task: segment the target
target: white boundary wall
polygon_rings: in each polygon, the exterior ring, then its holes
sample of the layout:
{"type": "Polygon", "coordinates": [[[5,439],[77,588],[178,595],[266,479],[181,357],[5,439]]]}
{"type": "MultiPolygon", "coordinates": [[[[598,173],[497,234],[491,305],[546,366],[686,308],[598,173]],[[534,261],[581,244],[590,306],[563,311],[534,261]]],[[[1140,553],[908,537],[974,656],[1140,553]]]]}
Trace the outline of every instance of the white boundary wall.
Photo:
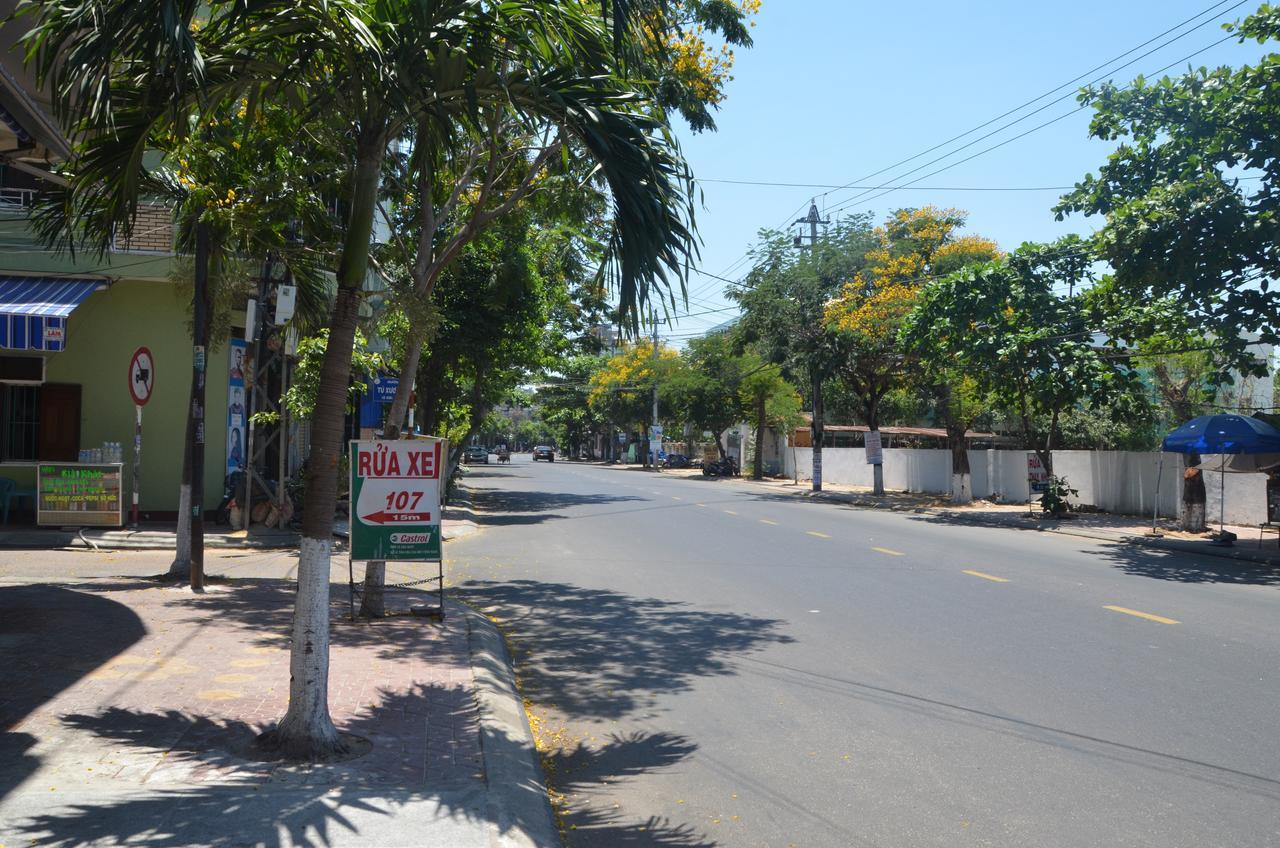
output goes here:
{"type": "MultiPolygon", "coordinates": [[[[1054,451],[1054,471],[1079,493],[1072,501],[1119,514],[1151,516],[1161,453],[1152,452],[1088,451],[1054,451]]],[[[951,452],[940,449],[891,449],[884,449],[884,478],[886,489],[922,493],[949,494],[951,485],[951,452]]],[[[975,498],[995,497],[1006,502],[1025,502],[1030,494],[1026,476],[1026,450],[970,450],[972,493],[975,498]]],[[[1255,525],[1266,521],[1266,479],[1263,474],[1225,474],[1225,515],[1227,524],[1255,525]]],[[[833,485],[872,486],[872,467],[866,464],[864,448],[825,448],[823,452],[823,480],[833,485]]],[[[1160,476],[1159,511],[1163,517],[1176,516],[1180,506],[1183,457],[1178,454],[1163,454],[1163,472],[1160,476]]],[[[1222,502],[1223,476],[1216,472],[1221,458],[1206,456],[1203,462],[1207,494],[1207,520],[1217,523],[1222,502]]],[[[812,448],[796,448],[783,451],[787,476],[812,479],[812,448]]]]}

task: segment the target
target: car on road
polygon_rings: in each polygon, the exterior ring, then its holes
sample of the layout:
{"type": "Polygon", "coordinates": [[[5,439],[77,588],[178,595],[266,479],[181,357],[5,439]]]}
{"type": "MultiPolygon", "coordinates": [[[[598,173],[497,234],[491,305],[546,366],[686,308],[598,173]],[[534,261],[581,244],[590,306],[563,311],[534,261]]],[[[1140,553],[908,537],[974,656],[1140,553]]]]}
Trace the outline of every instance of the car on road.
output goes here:
{"type": "Polygon", "coordinates": [[[550,462],[554,462],[555,456],[554,448],[544,445],[534,447],[532,454],[532,460],[535,461],[542,459],[550,462]]]}
{"type": "Polygon", "coordinates": [[[463,458],[464,464],[481,463],[488,464],[489,460],[489,451],[485,446],[477,445],[473,445],[465,448],[463,458]]]}

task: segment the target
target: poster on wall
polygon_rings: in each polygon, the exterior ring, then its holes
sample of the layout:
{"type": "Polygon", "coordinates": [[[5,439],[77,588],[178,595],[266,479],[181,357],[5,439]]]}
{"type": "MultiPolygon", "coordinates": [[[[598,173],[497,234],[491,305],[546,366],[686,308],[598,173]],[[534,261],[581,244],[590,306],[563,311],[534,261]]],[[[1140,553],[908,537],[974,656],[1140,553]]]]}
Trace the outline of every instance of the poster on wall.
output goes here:
{"type": "Polygon", "coordinates": [[[245,372],[246,368],[247,343],[241,339],[232,339],[229,343],[227,374],[228,395],[227,406],[226,459],[225,467],[227,476],[245,466],[247,407],[245,372]]]}

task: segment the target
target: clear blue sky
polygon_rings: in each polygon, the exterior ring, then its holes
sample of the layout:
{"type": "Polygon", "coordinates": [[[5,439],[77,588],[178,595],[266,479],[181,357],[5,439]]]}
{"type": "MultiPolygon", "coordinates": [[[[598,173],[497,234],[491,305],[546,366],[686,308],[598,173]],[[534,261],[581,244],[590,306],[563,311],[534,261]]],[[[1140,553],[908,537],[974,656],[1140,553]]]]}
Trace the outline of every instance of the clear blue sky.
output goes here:
{"type": "MultiPolygon", "coordinates": [[[[1061,3],[996,0],[962,4],[929,0],[912,4],[837,0],[764,0],[751,50],[741,50],[715,133],[680,132],[685,153],[699,179],[874,185],[908,182],[1075,109],[1073,95],[985,140],[975,139],[1075,89],[1066,89],[939,150],[867,180],[858,179],[952,138],[1076,77],[1204,11],[1208,14],[1093,74],[1123,83],[1175,63],[1225,37],[1218,24],[1237,19],[1258,7],[1255,0],[1236,6],[1235,0],[1083,0],[1061,3]],[[908,176],[905,172],[967,144],[963,151],[908,176]],[[1130,60],[1130,67],[1106,72],[1130,60]]],[[[931,190],[903,189],[874,200],[871,195],[840,212],[873,211],[879,219],[896,207],[935,204],[969,211],[968,231],[994,238],[1006,250],[1028,240],[1048,240],[1069,232],[1090,232],[1097,222],[1079,217],[1056,223],[1050,209],[1061,192],[958,191],[953,188],[1069,186],[1102,163],[1110,146],[1087,138],[1087,109],[918,183],[931,190]]],[[[861,193],[854,190],[752,186],[706,182],[697,224],[703,241],[701,270],[735,279],[748,269],[743,257],[759,229],[787,223],[807,212],[810,197],[829,211],[861,193]]],[[[1232,39],[1177,64],[1168,74],[1194,66],[1237,65],[1255,60],[1264,50],[1232,39]]],[[[691,274],[689,314],[725,307],[722,281],[691,274]]],[[[675,344],[732,316],[727,312],[683,317],[667,331],[675,344]]]]}

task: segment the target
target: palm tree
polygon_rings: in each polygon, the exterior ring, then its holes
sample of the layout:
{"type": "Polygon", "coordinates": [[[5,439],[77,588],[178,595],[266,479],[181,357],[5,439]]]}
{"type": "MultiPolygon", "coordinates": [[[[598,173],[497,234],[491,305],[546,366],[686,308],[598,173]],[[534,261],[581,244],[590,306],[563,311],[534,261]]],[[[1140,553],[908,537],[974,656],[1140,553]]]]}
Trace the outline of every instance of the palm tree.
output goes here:
{"type": "Polygon", "coordinates": [[[61,206],[65,231],[80,227],[75,198],[101,196],[104,216],[86,236],[104,250],[117,228],[128,231],[146,176],[142,158],[158,133],[185,134],[190,123],[238,98],[284,102],[330,130],[348,164],[347,224],[334,259],[336,286],[314,417],[293,626],[290,696],[287,714],[261,741],[291,757],[325,760],[346,748],[328,715],[329,575],[338,464],[352,348],[369,255],[382,166],[389,143],[420,113],[439,114],[477,128],[484,104],[505,104],[530,120],[562,125],[599,162],[611,194],[615,221],[609,276],[634,326],[639,305],[654,291],[668,291],[693,249],[688,173],[659,113],[624,80],[620,52],[636,26],[637,0],[612,0],[613,37],[592,3],[537,0],[484,4],[455,0],[265,0],[255,3],[172,0],[143,5],[132,0],[72,0],[33,7],[39,19],[29,44],[37,72],[52,88],[56,106],[78,140],[77,169],[70,177],[70,202],[61,206]]]}

